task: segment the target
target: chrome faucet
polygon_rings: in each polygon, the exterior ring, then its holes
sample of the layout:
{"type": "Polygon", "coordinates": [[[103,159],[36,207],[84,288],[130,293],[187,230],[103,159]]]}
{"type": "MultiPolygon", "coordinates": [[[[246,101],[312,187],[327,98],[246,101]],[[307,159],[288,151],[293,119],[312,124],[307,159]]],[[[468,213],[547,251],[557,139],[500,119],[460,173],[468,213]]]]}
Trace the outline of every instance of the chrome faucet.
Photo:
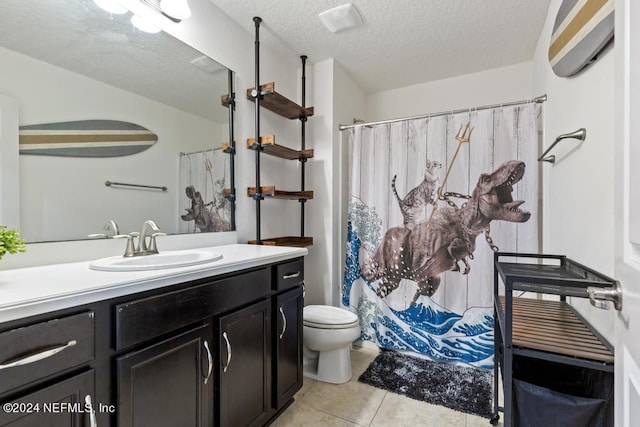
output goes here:
{"type": "MultiPolygon", "coordinates": [[[[113,230],[113,238],[123,237],[121,236],[120,235],[119,228],[117,224],[114,220],[110,220],[103,226],[103,230],[107,231],[108,232],[109,230],[113,230]]],[[[109,237],[107,233],[97,233],[95,234],[89,234],[88,237],[91,238],[107,238],[109,237]]]]}
{"type": "Polygon", "coordinates": [[[114,220],[110,220],[104,225],[103,229],[106,231],[111,230],[109,229],[113,230],[114,236],[119,235],[120,235],[119,228],[117,224],[114,220]]]}
{"type": "Polygon", "coordinates": [[[157,254],[158,252],[156,242],[156,236],[163,236],[167,234],[160,231],[160,229],[155,222],[151,220],[146,220],[143,224],[140,232],[138,236],[138,242],[137,255],[142,255],[157,254]],[[150,243],[148,247],[146,240],[150,231],[150,243]]]}
{"type": "Polygon", "coordinates": [[[140,232],[132,232],[127,235],[117,235],[113,238],[127,238],[127,244],[125,252],[123,256],[128,257],[148,255],[159,253],[156,244],[156,236],[164,236],[167,234],[160,231],[160,229],[155,222],[151,220],[147,220],[143,224],[140,232]],[[137,237],[138,239],[138,244],[136,248],[133,239],[137,237]],[[148,247],[146,241],[147,237],[150,237],[150,243],[148,247]]]}

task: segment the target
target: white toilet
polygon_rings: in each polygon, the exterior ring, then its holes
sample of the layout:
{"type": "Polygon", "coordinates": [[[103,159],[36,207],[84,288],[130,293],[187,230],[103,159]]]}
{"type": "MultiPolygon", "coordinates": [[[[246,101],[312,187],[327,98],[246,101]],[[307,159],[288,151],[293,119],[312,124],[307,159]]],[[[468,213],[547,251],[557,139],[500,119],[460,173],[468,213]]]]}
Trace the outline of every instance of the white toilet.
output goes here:
{"type": "Polygon", "coordinates": [[[336,307],[323,305],[310,305],[303,308],[303,335],[304,357],[304,376],[320,381],[339,384],[350,381],[352,374],[349,347],[360,335],[359,319],[356,314],[348,310],[336,307]]]}

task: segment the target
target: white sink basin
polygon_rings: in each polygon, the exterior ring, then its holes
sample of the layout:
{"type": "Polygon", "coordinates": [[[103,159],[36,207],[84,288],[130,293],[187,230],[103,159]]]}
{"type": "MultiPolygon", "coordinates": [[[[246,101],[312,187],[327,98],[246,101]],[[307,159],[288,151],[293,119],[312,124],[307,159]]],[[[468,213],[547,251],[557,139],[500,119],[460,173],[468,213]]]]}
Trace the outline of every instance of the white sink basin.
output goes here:
{"type": "Polygon", "coordinates": [[[99,259],[90,263],[89,268],[94,270],[107,271],[138,271],[164,269],[189,266],[213,262],[222,259],[223,255],[219,253],[196,250],[185,250],[181,251],[165,251],[158,254],[129,257],[118,256],[99,259]]]}

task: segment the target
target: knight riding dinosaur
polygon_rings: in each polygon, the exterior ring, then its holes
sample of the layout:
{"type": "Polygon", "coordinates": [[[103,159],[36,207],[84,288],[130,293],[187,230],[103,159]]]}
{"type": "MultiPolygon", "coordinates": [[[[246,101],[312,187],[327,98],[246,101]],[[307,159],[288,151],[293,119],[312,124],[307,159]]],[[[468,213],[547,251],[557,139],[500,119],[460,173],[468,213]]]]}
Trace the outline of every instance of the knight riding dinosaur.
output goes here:
{"type": "Polygon", "coordinates": [[[407,279],[416,282],[418,287],[413,302],[421,295],[432,296],[436,291],[440,283],[440,273],[447,271],[461,271],[460,262],[465,267],[461,274],[469,274],[470,268],[467,258],[473,258],[476,237],[482,233],[488,233],[490,223],[494,220],[514,222],[526,222],[531,214],[518,208],[525,202],[521,200],[514,201],[512,197],[513,186],[522,179],[525,169],[525,163],[514,160],[503,164],[490,174],[481,174],[477,184],[468,201],[460,208],[450,206],[435,209],[430,219],[419,224],[412,230],[401,226],[393,227],[388,230],[373,255],[365,261],[362,270],[363,275],[370,283],[380,280],[376,293],[382,298],[397,289],[402,279],[407,279]]]}

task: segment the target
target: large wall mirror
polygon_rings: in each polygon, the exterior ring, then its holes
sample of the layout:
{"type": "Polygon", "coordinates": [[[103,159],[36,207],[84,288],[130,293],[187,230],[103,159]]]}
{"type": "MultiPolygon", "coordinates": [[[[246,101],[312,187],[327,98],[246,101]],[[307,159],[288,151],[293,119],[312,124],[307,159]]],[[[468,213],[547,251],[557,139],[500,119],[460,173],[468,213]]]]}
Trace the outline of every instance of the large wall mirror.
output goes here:
{"type": "Polygon", "coordinates": [[[19,107],[17,126],[21,129],[19,165],[20,200],[19,205],[21,234],[30,242],[72,240],[110,237],[115,231],[104,227],[114,221],[122,234],[137,231],[145,220],[153,218],[163,231],[173,234],[232,230],[234,226],[234,209],[224,190],[232,187],[233,158],[220,148],[233,136],[233,116],[221,97],[233,91],[233,73],[217,62],[163,32],[153,34],[141,32],[131,25],[130,16],[112,15],[101,9],[91,0],[3,0],[0,29],[0,94],[16,99],[19,107]],[[142,135],[143,144],[131,143],[131,137],[121,138],[117,134],[142,135]],[[76,135],[72,142],[56,139],[56,132],[76,135]],[[94,140],[87,136],[109,134],[113,137],[94,140]],[[79,147],[78,140],[88,144],[79,147]]]}

